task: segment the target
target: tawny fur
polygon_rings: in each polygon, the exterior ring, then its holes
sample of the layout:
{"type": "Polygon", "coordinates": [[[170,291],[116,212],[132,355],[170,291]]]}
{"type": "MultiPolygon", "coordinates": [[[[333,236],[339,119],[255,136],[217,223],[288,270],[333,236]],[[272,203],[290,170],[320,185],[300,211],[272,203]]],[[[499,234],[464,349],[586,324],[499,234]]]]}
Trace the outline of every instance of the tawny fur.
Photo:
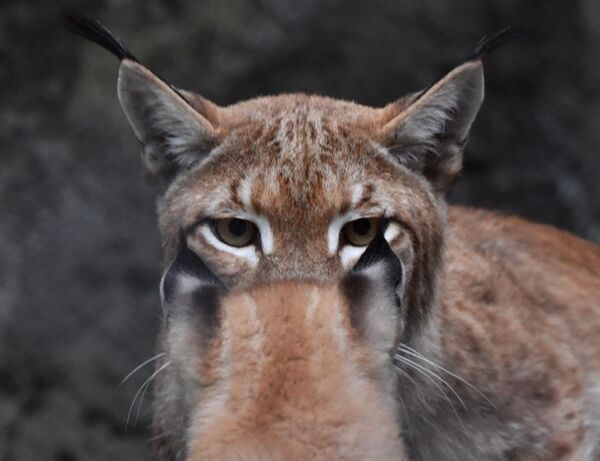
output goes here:
{"type": "MultiPolygon", "coordinates": [[[[395,365],[398,372],[397,394],[399,401],[398,428],[402,430],[409,460],[597,460],[599,456],[600,409],[598,376],[600,372],[600,252],[595,246],[552,228],[476,210],[446,207],[443,193],[460,168],[464,143],[483,93],[480,61],[459,66],[426,92],[409,96],[380,109],[327,98],[298,94],[259,98],[221,108],[193,93],[182,92],[183,99],[160,83],[131,98],[131,88],[140,78],[155,79],[138,64],[124,61],[120,80],[121,99],[137,131],[147,144],[145,160],[149,173],[167,180],[157,206],[167,262],[172,261],[184,230],[188,245],[230,286],[248,286],[292,279],[315,279],[325,283],[339,280],[348,268],[328,239],[331,223],[345,216],[388,218],[397,229],[390,243],[406,269],[395,365]],[[204,219],[248,216],[269,226],[269,249],[245,259],[212,244],[199,230],[204,219]],[[189,116],[189,103],[199,115],[186,128],[198,126],[199,161],[190,163],[190,152],[164,134],[152,136],[154,125],[160,124],[160,110],[168,110],[172,120],[189,116]],[[184,157],[176,174],[166,175],[156,144],[184,157]],[[157,97],[171,101],[167,108],[144,107],[144,99],[157,97]],[[150,109],[158,110],[146,128],[143,116],[150,109]],[[474,102],[461,107],[462,98],[474,102]]],[[[200,424],[181,417],[181,409],[196,411],[179,382],[167,371],[157,377],[155,424],[158,459],[180,459],[204,446],[192,436],[200,424]]],[[[224,432],[238,433],[233,401],[223,407],[224,432]]],[[[368,395],[357,394],[353,398],[368,405],[368,395]]],[[[288,440],[280,450],[296,450],[288,440]]],[[[281,321],[274,312],[269,321],[281,321]]],[[[248,444],[264,443],[257,437],[248,444]]]]}
{"type": "MultiPolygon", "coordinates": [[[[344,271],[336,255],[329,256],[324,236],[332,218],[351,209],[364,213],[385,215],[402,223],[403,232],[391,243],[410,269],[405,304],[407,329],[403,341],[471,385],[421,361],[422,365],[443,376],[465,403],[464,408],[444,383],[441,391],[425,377],[405,366],[411,380],[401,378],[398,393],[406,406],[401,418],[411,459],[596,460],[583,454],[597,444],[590,420],[598,417],[600,402],[590,400],[600,369],[600,253],[595,246],[553,228],[481,211],[451,206],[447,215],[443,198],[420,176],[392,162],[377,149],[377,128],[403,109],[401,105],[373,109],[346,102],[305,95],[287,95],[249,101],[224,109],[211,108],[213,119],[224,133],[222,152],[211,161],[176,179],[160,202],[160,220],[169,260],[172,256],[178,230],[191,225],[201,216],[247,207],[267,217],[274,231],[275,250],[252,268],[196,239],[196,250],[234,284],[299,277],[317,277],[324,280],[336,279],[344,271]],[[239,191],[245,181],[249,181],[250,201],[246,204],[239,191]],[[352,190],[361,184],[361,194],[356,203],[351,203],[352,190]]],[[[156,422],[157,432],[162,432],[161,405],[159,401],[156,422]]]]}
{"type": "Polygon", "coordinates": [[[178,285],[164,275],[161,294],[166,314],[157,348],[163,353],[155,384],[154,443],[156,459],[193,461],[204,459],[236,460],[365,459],[492,461],[600,461],[600,251],[596,246],[553,228],[487,212],[447,206],[443,195],[461,169],[463,149],[484,94],[482,57],[512,35],[508,29],[480,44],[476,57],[457,67],[428,88],[379,109],[303,93],[263,97],[222,108],[194,93],[174,89],[134,59],[117,37],[96,21],[70,16],[72,29],[113,52],[121,61],[118,88],[120,101],[143,149],[142,158],[147,173],[161,187],[158,209],[167,265],[172,269],[181,256],[178,285]],[[379,218],[388,225],[375,240],[395,264],[369,271],[371,284],[345,291],[349,278],[373,245],[352,248],[342,239],[341,226],[359,218],[379,218]],[[252,221],[261,239],[242,249],[224,244],[211,230],[210,221],[231,217],[252,221]],[[234,291],[215,304],[213,295],[226,287],[234,291]]]}
{"type": "Polygon", "coordinates": [[[393,399],[385,395],[373,369],[377,361],[369,347],[355,335],[351,335],[347,302],[336,287],[307,283],[281,282],[230,295],[221,303],[221,324],[218,335],[203,353],[206,358],[198,363],[198,379],[203,381],[201,404],[191,410],[188,435],[190,439],[188,460],[332,460],[396,459],[403,454],[393,399]],[[209,382],[205,381],[207,376],[215,377],[209,382]]]}

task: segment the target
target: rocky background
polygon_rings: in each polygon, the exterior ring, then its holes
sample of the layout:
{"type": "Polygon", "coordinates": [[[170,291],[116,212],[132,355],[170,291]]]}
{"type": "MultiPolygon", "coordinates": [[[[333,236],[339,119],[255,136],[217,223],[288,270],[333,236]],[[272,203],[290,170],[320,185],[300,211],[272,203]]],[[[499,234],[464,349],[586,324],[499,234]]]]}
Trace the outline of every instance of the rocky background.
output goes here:
{"type": "MultiPolygon", "coordinates": [[[[141,175],[137,144],[116,99],[117,61],[109,54],[62,31],[55,5],[44,0],[3,0],[0,11],[0,461],[148,459],[148,396],[135,423],[136,405],[128,429],[125,424],[132,397],[152,371],[147,366],[119,388],[119,382],[135,366],[153,355],[153,343],[159,320],[158,285],[161,253],[154,215],[154,192],[141,175]]],[[[467,149],[464,173],[449,196],[453,202],[499,209],[556,225],[600,243],[600,2],[593,0],[495,0],[426,0],[352,1],[332,0],[143,0],[69,1],[82,12],[96,16],[116,31],[146,65],[177,86],[193,89],[222,104],[270,92],[305,91],[380,105],[431,83],[469,54],[479,39],[510,24],[531,24],[539,33],[505,47],[486,62],[487,97],[467,149]]]]}

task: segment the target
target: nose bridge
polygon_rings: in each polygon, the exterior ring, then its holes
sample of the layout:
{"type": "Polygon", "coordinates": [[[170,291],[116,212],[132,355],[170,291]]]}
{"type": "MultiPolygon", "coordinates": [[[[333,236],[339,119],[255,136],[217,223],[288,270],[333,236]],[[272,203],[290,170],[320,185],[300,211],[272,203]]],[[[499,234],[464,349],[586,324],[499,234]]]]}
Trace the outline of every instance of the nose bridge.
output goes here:
{"type": "Polygon", "coordinates": [[[354,352],[354,342],[342,332],[349,327],[349,320],[343,316],[345,302],[335,285],[306,282],[279,281],[264,283],[231,295],[223,301],[223,321],[228,353],[225,377],[227,391],[218,405],[211,403],[201,410],[197,435],[192,444],[193,459],[251,459],[262,460],[339,459],[342,453],[357,453],[346,459],[392,459],[389,454],[398,450],[397,431],[393,412],[382,406],[377,386],[365,379],[356,368],[360,362],[354,352]],[[373,457],[362,451],[367,446],[373,457]]]}
{"type": "Polygon", "coordinates": [[[273,219],[274,247],[271,254],[263,255],[257,274],[257,281],[292,280],[311,280],[328,281],[335,280],[340,274],[342,269],[338,256],[329,254],[328,241],[328,235],[329,219],[325,216],[316,214],[309,216],[297,215],[283,220],[273,219]]]}
{"type": "Polygon", "coordinates": [[[323,282],[334,280],[341,270],[341,266],[338,258],[330,256],[327,254],[317,253],[301,247],[299,248],[287,248],[267,256],[263,258],[256,274],[256,282],[271,282],[283,280],[315,280],[323,282]]]}

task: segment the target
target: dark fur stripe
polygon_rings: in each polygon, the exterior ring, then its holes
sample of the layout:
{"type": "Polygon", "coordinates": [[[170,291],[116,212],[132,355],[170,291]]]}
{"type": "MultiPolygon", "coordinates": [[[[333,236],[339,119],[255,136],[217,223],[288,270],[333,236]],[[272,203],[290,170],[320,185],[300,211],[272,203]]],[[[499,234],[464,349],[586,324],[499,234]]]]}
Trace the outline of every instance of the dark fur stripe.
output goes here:
{"type": "Polygon", "coordinates": [[[90,41],[95,43],[113,53],[119,60],[128,59],[135,61],[137,60],[117,36],[96,19],[83,16],[63,10],[62,15],[67,29],[72,32],[90,41]]]}

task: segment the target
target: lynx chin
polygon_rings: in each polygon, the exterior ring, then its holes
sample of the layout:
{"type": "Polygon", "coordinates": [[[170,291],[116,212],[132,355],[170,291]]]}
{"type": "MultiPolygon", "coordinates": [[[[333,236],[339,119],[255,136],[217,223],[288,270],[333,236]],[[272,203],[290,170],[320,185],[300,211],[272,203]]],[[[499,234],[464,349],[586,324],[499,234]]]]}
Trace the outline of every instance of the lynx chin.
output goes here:
{"type": "Polygon", "coordinates": [[[256,98],[223,108],[195,93],[172,87],[141,64],[110,31],[94,20],[70,16],[70,28],[113,52],[119,58],[118,97],[142,149],[143,168],[157,186],[159,223],[165,249],[165,271],[161,284],[163,316],[154,386],[154,451],[156,460],[321,460],[600,461],[600,250],[592,244],[554,228],[490,212],[446,205],[445,193],[461,169],[464,146],[484,96],[483,55],[506,37],[501,34],[480,46],[478,55],[454,68],[433,85],[378,108],[302,93],[256,98]]]}

